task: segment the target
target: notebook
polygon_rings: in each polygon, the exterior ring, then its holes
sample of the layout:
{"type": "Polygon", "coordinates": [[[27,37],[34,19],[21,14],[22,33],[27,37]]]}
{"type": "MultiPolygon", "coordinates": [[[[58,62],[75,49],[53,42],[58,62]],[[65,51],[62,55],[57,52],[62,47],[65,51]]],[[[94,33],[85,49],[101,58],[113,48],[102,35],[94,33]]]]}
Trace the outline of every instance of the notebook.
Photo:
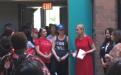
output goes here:
{"type": "Polygon", "coordinates": [[[83,51],[85,50],[79,49],[79,51],[77,55],[77,59],[78,58],[82,60],[85,56],[85,53],[87,52],[83,51]]]}

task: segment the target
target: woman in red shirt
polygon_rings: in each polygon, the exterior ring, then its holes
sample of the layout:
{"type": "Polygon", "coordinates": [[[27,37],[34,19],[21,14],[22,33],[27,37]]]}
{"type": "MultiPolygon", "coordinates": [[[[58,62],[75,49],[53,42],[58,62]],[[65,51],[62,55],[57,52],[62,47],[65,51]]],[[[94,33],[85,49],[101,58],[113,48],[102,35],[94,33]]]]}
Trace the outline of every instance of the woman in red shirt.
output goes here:
{"type": "Polygon", "coordinates": [[[77,35],[77,37],[75,41],[77,51],[76,56],[77,56],[76,67],[76,75],[94,75],[93,60],[92,54],[96,49],[93,41],[89,36],[85,34],[84,30],[84,26],[82,24],[78,24],[80,25],[77,25],[76,29],[77,35]],[[85,52],[82,54],[84,57],[82,59],[78,58],[78,54],[80,50],[83,50],[85,52]]]}
{"type": "Polygon", "coordinates": [[[51,55],[52,45],[50,41],[46,38],[47,32],[45,28],[42,28],[40,29],[38,35],[39,33],[39,36],[38,40],[35,41],[35,46],[37,47],[35,47],[38,55],[39,55],[42,60],[50,70],[50,61],[51,55]]]}

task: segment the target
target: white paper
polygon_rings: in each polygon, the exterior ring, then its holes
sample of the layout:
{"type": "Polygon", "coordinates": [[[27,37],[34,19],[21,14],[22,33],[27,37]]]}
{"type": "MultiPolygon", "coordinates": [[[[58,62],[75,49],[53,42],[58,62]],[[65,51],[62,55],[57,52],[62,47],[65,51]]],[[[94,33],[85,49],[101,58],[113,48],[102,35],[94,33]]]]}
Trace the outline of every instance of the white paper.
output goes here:
{"type": "Polygon", "coordinates": [[[77,55],[77,58],[82,59],[84,58],[86,52],[84,50],[80,49],[79,50],[79,51],[77,55]]]}

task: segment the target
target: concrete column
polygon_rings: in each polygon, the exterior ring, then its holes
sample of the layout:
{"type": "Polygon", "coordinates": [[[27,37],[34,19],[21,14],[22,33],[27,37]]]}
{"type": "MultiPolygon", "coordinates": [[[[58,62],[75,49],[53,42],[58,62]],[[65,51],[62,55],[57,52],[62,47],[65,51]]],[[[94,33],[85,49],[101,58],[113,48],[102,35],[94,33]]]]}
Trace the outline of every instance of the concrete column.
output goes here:
{"type": "MultiPolygon", "coordinates": [[[[69,11],[68,9],[69,17],[69,26],[68,24],[69,28],[69,41],[70,39],[69,44],[69,49],[72,50],[77,50],[75,49],[75,45],[76,31],[75,33],[76,30],[75,29],[77,24],[82,23],[80,24],[84,24],[86,33],[91,36],[92,36],[92,1],[90,0],[68,0],[68,7],[69,11]]],[[[70,58],[69,67],[69,75],[75,75],[75,58],[74,60],[71,56],[70,58]]]]}

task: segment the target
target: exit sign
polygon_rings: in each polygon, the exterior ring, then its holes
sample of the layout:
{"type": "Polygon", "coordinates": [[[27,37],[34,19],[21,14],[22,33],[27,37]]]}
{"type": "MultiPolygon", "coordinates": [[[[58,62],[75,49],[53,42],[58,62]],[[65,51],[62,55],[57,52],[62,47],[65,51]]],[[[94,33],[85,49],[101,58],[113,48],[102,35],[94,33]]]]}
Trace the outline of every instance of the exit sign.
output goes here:
{"type": "Polygon", "coordinates": [[[52,8],[52,3],[48,2],[50,3],[44,3],[42,4],[42,8],[46,10],[51,10],[52,8]]]}

